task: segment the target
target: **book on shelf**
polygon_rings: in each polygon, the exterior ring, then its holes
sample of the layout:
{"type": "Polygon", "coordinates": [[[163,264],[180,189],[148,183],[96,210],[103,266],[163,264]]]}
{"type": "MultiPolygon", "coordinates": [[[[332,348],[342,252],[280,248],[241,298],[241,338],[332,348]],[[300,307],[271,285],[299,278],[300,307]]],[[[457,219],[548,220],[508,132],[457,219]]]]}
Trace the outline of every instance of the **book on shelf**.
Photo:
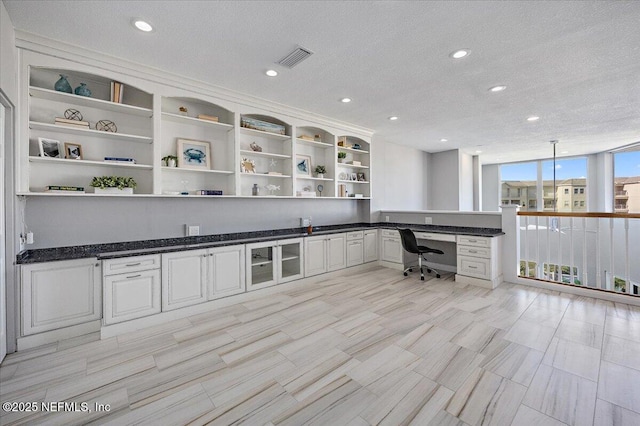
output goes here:
{"type": "Polygon", "coordinates": [[[89,122],[85,121],[76,120],[72,120],[60,117],[56,117],[54,121],[55,126],[56,125],[72,127],[76,127],[88,129],[89,127],[89,122]]]}
{"type": "Polygon", "coordinates": [[[284,173],[272,171],[270,171],[265,174],[270,175],[280,176],[284,173]]]}
{"type": "Polygon", "coordinates": [[[56,193],[84,193],[85,191],[84,187],[70,186],[49,185],[45,188],[45,192],[56,193]]]}
{"type": "Polygon", "coordinates": [[[349,194],[349,197],[354,198],[364,198],[364,195],[360,193],[355,193],[353,194],[349,194]]]}
{"type": "Polygon", "coordinates": [[[344,184],[339,184],[338,187],[338,196],[341,197],[346,197],[347,195],[346,185],[344,184]]]}
{"type": "Polygon", "coordinates": [[[118,157],[104,157],[104,161],[107,162],[127,163],[134,164],[136,163],[136,160],[132,158],[118,157]]]}
{"type": "Polygon", "coordinates": [[[219,122],[219,118],[217,116],[213,116],[204,114],[198,114],[197,118],[203,120],[215,122],[219,122]]]}
{"type": "Polygon", "coordinates": [[[223,195],[223,191],[221,190],[199,190],[195,193],[197,193],[197,195],[218,196],[223,195]]]}
{"type": "Polygon", "coordinates": [[[308,141],[315,141],[315,138],[312,136],[305,135],[301,135],[297,138],[308,141]]]}
{"type": "Polygon", "coordinates": [[[110,98],[111,102],[120,103],[122,103],[123,98],[124,86],[121,82],[112,81],[111,84],[111,96],[110,98]]]}

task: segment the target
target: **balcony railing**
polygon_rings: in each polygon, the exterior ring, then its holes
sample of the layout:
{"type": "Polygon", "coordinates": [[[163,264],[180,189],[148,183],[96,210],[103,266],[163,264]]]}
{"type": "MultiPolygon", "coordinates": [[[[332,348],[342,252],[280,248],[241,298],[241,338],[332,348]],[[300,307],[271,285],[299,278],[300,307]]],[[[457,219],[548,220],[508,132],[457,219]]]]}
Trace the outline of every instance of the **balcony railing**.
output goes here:
{"type": "Polygon", "coordinates": [[[640,235],[640,214],[596,213],[521,212],[517,213],[520,218],[519,277],[616,292],[638,296],[640,291],[640,246],[634,243],[640,235]]]}
{"type": "Polygon", "coordinates": [[[628,191],[616,191],[615,194],[615,198],[618,199],[628,199],[628,191]]]}

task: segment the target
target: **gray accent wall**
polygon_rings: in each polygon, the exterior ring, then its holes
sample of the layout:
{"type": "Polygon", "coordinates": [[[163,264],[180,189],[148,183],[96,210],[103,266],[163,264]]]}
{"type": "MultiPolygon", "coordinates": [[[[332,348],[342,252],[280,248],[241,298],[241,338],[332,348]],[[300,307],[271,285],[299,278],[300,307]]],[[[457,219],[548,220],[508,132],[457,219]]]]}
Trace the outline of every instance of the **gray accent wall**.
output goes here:
{"type": "Polygon", "coordinates": [[[428,183],[429,189],[428,191],[427,210],[452,210],[454,211],[459,209],[459,177],[458,173],[459,167],[459,160],[458,149],[431,154],[428,161],[429,179],[428,183]]]}
{"type": "Polygon", "coordinates": [[[173,198],[134,197],[130,198],[116,197],[28,197],[26,202],[25,217],[28,229],[34,233],[34,244],[27,247],[31,249],[178,237],[185,236],[185,224],[200,226],[200,235],[300,227],[300,217],[311,217],[314,226],[360,222],[369,222],[369,200],[344,200],[244,198],[191,198],[187,199],[173,198]]]}
{"type": "Polygon", "coordinates": [[[496,164],[482,165],[482,202],[481,211],[499,211],[499,207],[501,203],[500,196],[500,165],[496,164]]]}

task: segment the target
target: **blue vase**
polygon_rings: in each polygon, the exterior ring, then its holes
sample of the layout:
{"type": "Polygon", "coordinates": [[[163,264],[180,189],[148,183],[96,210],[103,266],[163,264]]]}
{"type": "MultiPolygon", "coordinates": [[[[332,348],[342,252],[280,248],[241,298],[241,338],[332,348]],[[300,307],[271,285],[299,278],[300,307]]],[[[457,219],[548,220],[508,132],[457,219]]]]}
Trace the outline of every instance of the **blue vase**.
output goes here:
{"type": "Polygon", "coordinates": [[[54,88],[57,91],[68,93],[72,93],[72,88],[68,81],[66,76],[60,74],[60,79],[55,83],[54,88]]]}
{"type": "Polygon", "coordinates": [[[91,92],[89,88],[87,88],[85,83],[80,83],[80,87],[79,85],[75,90],[75,94],[81,96],[89,97],[91,96],[91,92]]]}

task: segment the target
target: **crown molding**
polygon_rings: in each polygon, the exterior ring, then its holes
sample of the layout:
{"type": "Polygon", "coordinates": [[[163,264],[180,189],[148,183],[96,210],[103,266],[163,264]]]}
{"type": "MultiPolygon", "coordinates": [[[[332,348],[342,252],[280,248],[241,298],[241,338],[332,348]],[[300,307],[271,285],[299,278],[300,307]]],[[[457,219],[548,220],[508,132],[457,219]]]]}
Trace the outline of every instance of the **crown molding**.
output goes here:
{"type": "Polygon", "coordinates": [[[279,103],[186,77],[142,64],[108,55],[20,30],[16,29],[15,36],[17,48],[74,62],[81,63],[101,69],[118,72],[125,75],[180,89],[188,90],[232,102],[240,105],[267,110],[282,115],[340,129],[350,133],[371,138],[374,130],[298,108],[279,103]]]}

